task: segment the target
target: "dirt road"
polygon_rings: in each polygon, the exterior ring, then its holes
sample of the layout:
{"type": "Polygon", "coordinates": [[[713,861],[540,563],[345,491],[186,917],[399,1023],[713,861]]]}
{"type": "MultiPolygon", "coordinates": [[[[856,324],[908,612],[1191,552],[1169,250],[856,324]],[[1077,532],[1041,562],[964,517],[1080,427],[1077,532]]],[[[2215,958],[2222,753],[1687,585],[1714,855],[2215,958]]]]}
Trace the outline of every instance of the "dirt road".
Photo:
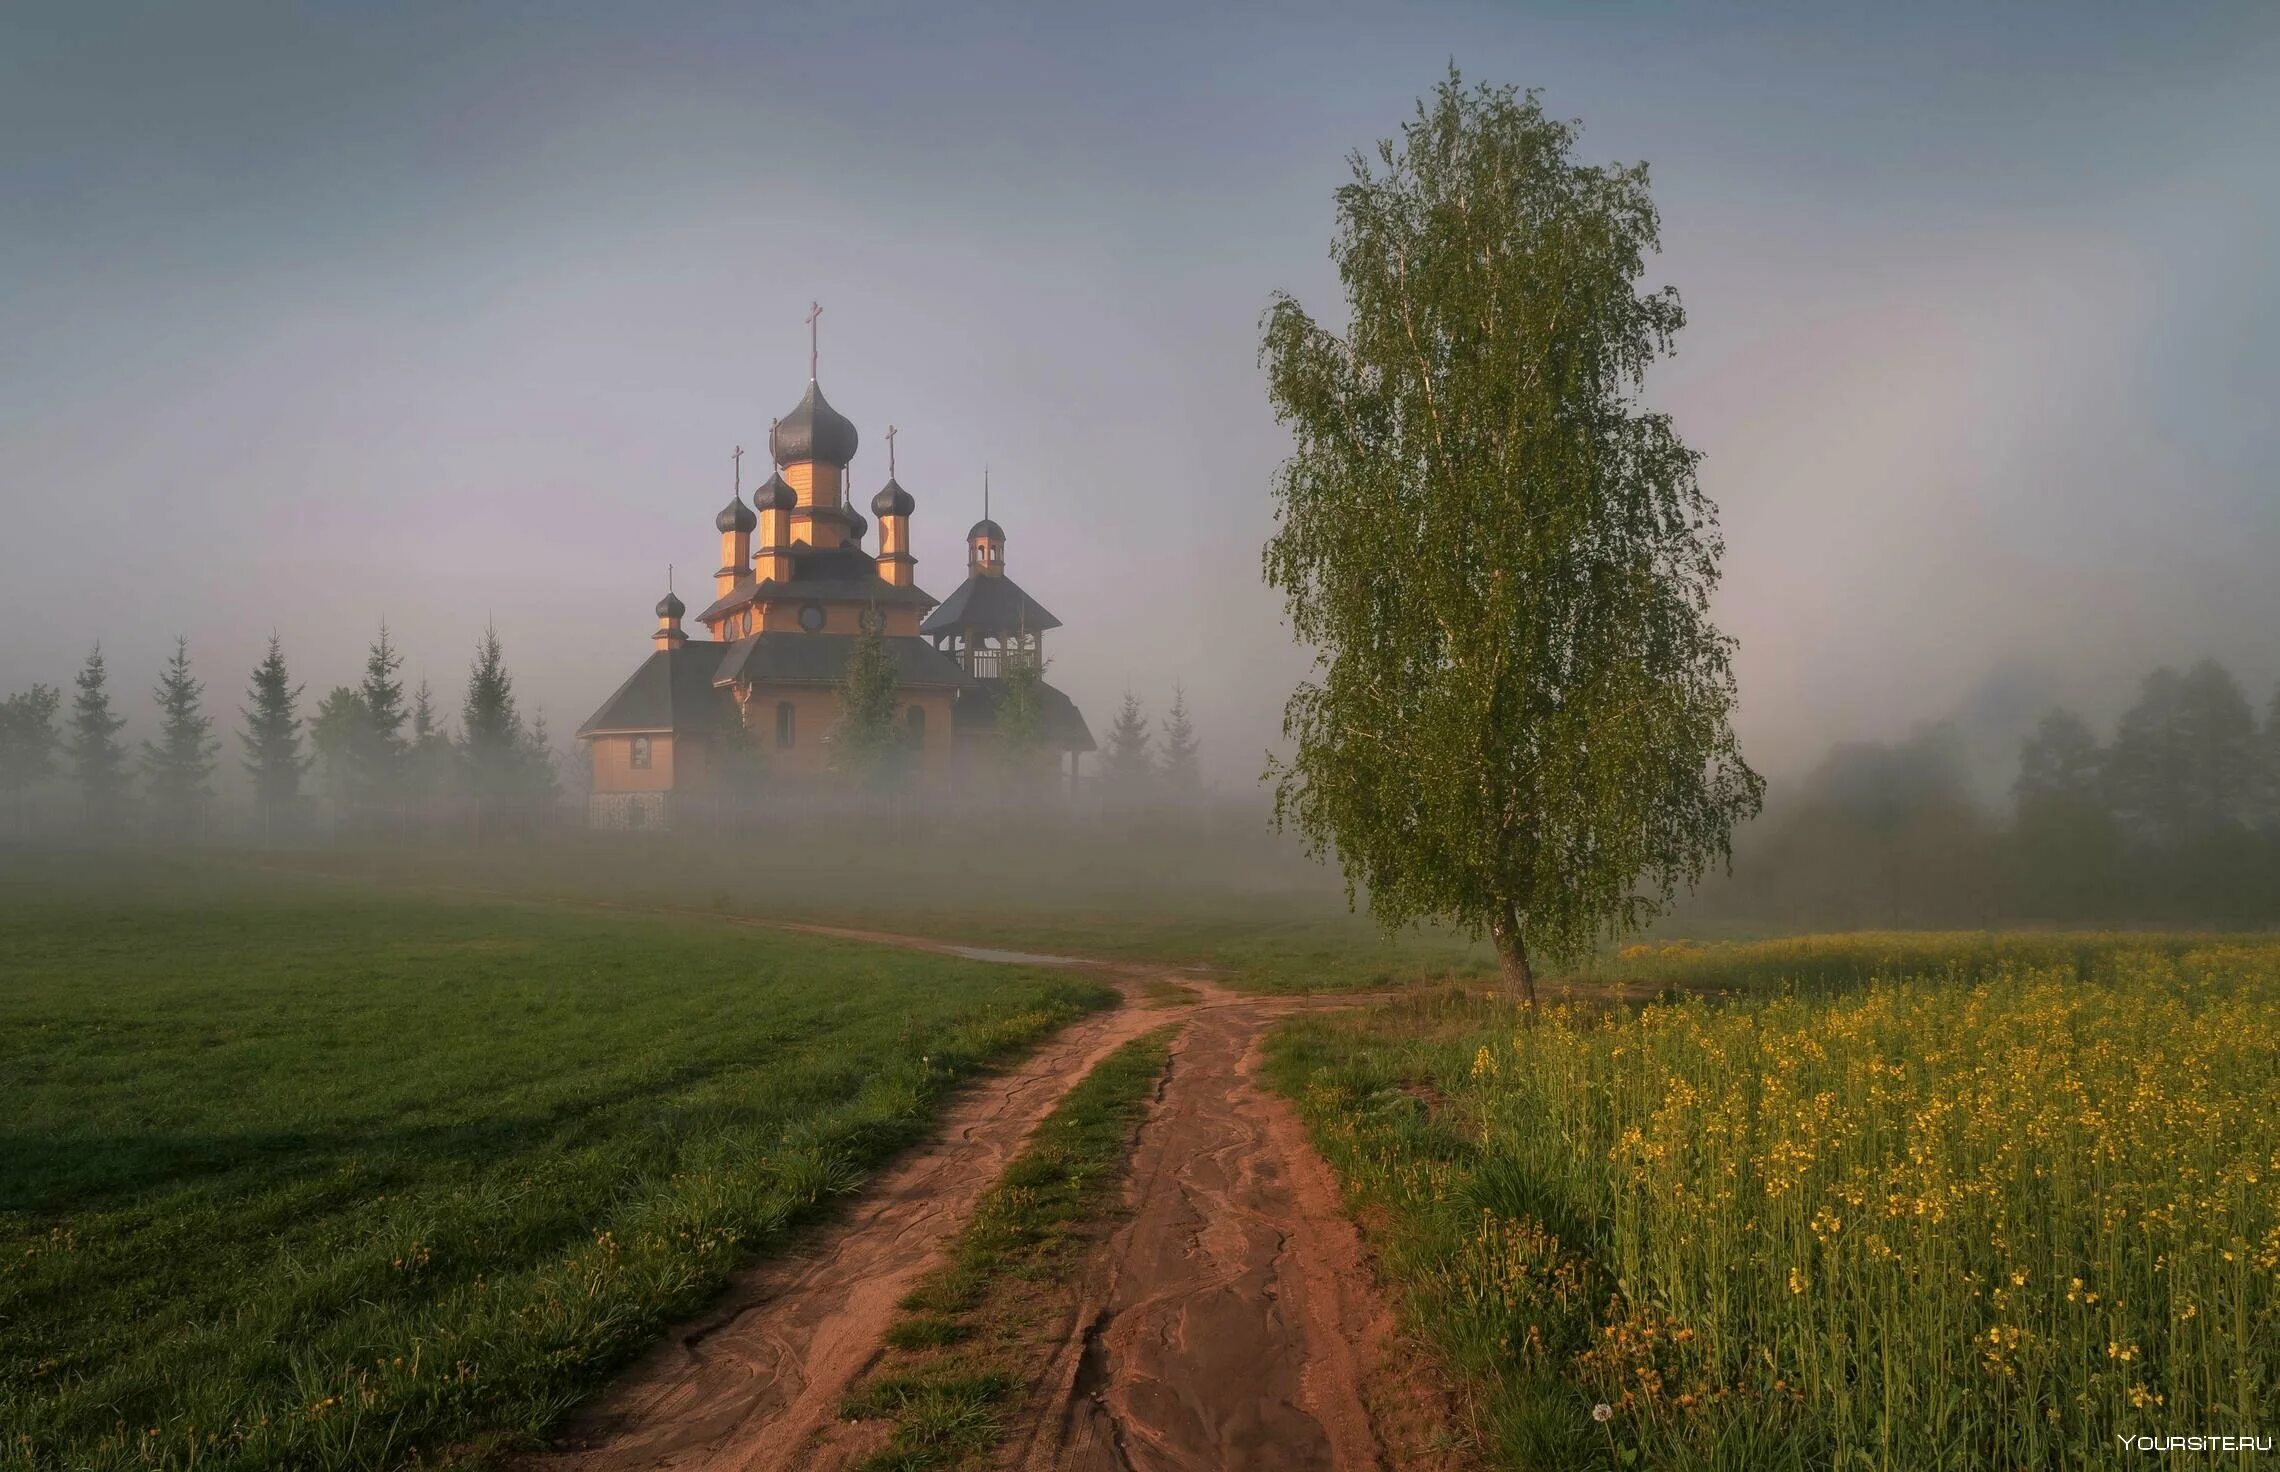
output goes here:
{"type": "MultiPolygon", "coordinates": [[[[1058,1353],[1034,1367],[1046,1393],[1032,1395],[1004,1465],[1029,1469],[1365,1469],[1456,1465],[1429,1447],[1446,1434],[1447,1410],[1406,1364],[1359,1239],[1290,1107],[1257,1081],[1258,1043],[1271,1020],[1318,1000],[1241,998],[1181,976],[1198,1000],[1172,1009],[1134,1004],[1147,972],[1098,966],[1090,971],[1126,991],[1127,1005],[1075,1024],[1014,1069],[980,1083],[955,1101],[937,1135],[866,1188],[842,1221],[806,1249],[740,1275],[713,1314],[674,1333],[568,1428],[553,1451],[525,1460],[533,1472],[735,1469],[747,1472],[840,1465],[849,1438],[831,1434],[842,1397],[876,1356],[899,1301],[942,1253],[986,1189],[1063,1093],[1114,1047],[1169,1020],[1185,1022],[1159,1104],[1140,1135],[1129,1192],[1130,1216],[1082,1273],[1058,1353]]],[[[848,937],[949,949],[917,938],[850,933],[848,937]]]]}

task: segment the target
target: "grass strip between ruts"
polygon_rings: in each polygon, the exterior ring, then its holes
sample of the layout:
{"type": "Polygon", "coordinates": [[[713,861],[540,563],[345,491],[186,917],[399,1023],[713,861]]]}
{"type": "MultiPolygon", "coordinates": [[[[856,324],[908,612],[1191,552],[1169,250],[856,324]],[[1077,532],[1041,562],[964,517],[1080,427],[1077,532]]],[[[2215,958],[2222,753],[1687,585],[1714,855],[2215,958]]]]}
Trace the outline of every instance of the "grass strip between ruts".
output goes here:
{"type": "Polygon", "coordinates": [[[1112,1212],[1137,1135],[1167,1063],[1177,1024],[1156,1029],[1111,1053],[1063,1098],[979,1205],[945,1265],[929,1275],[903,1302],[904,1315],[887,1334],[888,1351],[845,1402],[847,1420],[889,1420],[894,1425],[886,1446],[862,1464],[866,1472],[902,1472],[962,1465],[986,1457],[1003,1435],[1006,1405],[1022,1382],[1023,1347],[1046,1297],[1039,1289],[1067,1280],[1093,1227],[1112,1212]]]}

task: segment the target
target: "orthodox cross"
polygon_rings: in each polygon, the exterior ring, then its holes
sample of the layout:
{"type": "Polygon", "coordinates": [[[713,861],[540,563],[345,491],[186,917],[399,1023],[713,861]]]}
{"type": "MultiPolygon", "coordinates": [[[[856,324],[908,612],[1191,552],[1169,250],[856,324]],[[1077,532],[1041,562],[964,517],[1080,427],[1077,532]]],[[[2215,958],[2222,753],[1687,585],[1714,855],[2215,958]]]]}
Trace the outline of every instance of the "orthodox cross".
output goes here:
{"type": "Polygon", "coordinates": [[[895,479],[895,449],[894,442],[899,431],[896,427],[890,424],[885,432],[884,437],[889,453],[889,460],[890,480],[895,479]]]}
{"type": "Polygon", "coordinates": [[[811,309],[806,319],[811,331],[811,382],[817,377],[818,354],[818,322],[822,309],[820,304],[811,301],[811,309]]]}
{"type": "Polygon", "coordinates": [[[741,458],[744,452],[741,445],[737,445],[732,453],[732,461],[735,465],[736,479],[736,491],[739,498],[741,493],[741,458]]]}

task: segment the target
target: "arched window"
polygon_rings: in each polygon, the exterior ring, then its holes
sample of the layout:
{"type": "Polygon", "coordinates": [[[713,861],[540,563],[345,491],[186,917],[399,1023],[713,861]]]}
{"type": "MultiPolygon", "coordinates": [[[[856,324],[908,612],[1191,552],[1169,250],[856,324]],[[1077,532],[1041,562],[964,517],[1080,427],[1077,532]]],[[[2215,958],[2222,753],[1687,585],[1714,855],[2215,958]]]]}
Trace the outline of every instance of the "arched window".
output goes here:
{"type": "Polygon", "coordinates": [[[652,764],[651,739],[645,735],[638,735],[632,738],[629,761],[630,769],[645,770],[650,769],[652,764]]]}
{"type": "Polygon", "coordinates": [[[795,738],[795,715],[793,703],[781,700],[776,707],[776,746],[781,749],[793,748],[795,738]]]}
{"type": "Polygon", "coordinates": [[[913,704],[906,710],[906,723],[910,742],[914,747],[923,746],[925,735],[926,713],[923,707],[913,704]]]}

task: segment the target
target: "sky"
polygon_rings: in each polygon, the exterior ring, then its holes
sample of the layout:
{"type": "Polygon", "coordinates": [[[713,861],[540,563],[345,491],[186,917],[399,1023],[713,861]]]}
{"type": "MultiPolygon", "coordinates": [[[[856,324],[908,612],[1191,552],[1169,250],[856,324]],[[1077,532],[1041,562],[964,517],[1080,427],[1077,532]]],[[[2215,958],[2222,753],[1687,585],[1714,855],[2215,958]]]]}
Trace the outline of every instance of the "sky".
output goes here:
{"type": "Polygon", "coordinates": [[[702,607],[738,443],[764,476],[766,428],[804,389],[809,301],[821,301],[821,384],[863,433],[851,480],[863,503],[886,477],[883,431],[893,423],[923,588],[949,595],[988,465],[1011,575],[1063,620],[1046,653],[1100,735],[1127,689],[1158,713],[1183,684],[1217,784],[1249,790],[1305,666],[1258,571],[1283,455],[1257,361],[1259,314],[1277,289],[1342,322],[1328,248],[1347,155],[1393,133],[1453,60],[1468,78],[1538,87],[1549,112],[1582,120],[1585,159],[1649,162],[1665,245],[1644,285],[1676,285],[1691,323],[1649,392],[1696,448],[1729,545],[1716,617],[1738,639],[1744,752],[1779,781],[1836,742],[1890,737],[1956,710],[2068,700],[2103,718],[2149,666],[2216,655],[2263,704],[2280,672],[2280,275],[2280,10],[2267,5],[804,5],[13,5],[0,12],[0,690],[67,681],[99,639],[139,731],[158,666],[180,634],[225,714],[273,630],[311,695],[352,680],[380,621],[450,706],[486,621],[498,627],[523,700],[564,737],[642,660],[666,578],[702,607]]]}

